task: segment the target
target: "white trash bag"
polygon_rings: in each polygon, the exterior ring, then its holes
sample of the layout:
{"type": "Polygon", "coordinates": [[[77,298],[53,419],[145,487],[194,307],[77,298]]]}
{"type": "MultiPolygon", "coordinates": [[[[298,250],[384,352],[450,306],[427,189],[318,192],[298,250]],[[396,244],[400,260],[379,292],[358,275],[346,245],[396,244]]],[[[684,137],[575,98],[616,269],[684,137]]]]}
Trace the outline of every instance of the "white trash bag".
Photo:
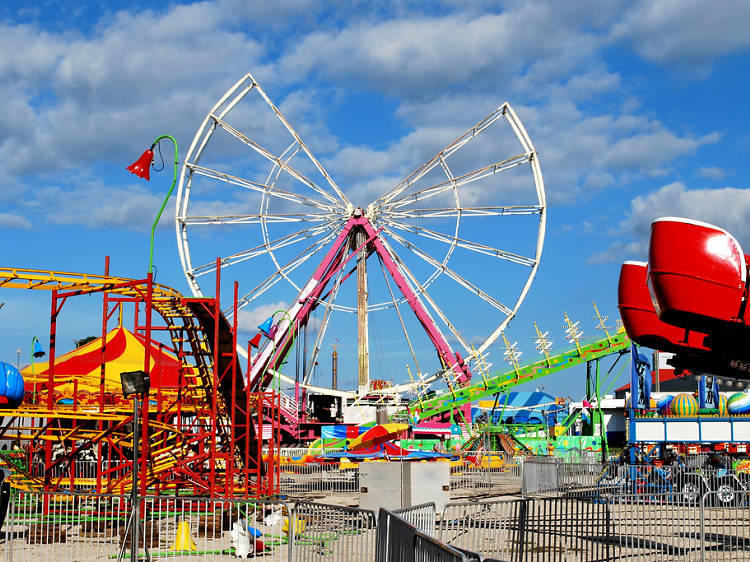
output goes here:
{"type": "Polygon", "coordinates": [[[254,545],[253,538],[248,530],[245,521],[240,519],[233,523],[231,534],[232,544],[235,549],[235,556],[238,558],[248,558],[248,556],[254,552],[254,545]]]}

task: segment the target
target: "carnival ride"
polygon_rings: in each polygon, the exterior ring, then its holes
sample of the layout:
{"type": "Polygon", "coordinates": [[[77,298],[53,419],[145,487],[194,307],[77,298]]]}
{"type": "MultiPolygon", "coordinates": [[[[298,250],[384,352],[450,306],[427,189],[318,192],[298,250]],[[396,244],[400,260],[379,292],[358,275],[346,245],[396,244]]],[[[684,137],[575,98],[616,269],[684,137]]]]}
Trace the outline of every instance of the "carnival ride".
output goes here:
{"type": "MultiPolygon", "coordinates": [[[[750,421],[739,406],[747,398],[741,393],[732,396],[733,408],[728,408],[729,399],[718,394],[718,381],[713,377],[746,380],[750,377],[750,348],[748,344],[748,286],[747,269],[750,257],[744,254],[738,241],[728,232],[713,225],[685,218],[663,217],[652,222],[647,262],[627,261],[621,267],[618,288],[618,304],[625,329],[635,343],[675,355],[666,361],[679,373],[689,372],[700,377],[699,401],[690,394],[680,394],[670,402],[664,401],[658,411],[638,412],[631,409],[628,435],[631,444],[655,443],[661,446],[674,442],[685,448],[701,446],[711,450],[740,451],[736,444],[750,442],[750,421]]],[[[704,476],[692,476],[684,482],[688,495],[697,496],[710,489],[719,490],[719,502],[730,503],[736,500],[734,492],[747,486],[734,477],[716,476],[712,480],[704,476]]]]}
{"type": "Polygon", "coordinates": [[[230,496],[246,493],[248,481],[255,493],[272,493],[277,485],[273,451],[283,438],[300,438],[306,414],[299,392],[319,392],[357,402],[408,393],[414,398],[397,418],[413,424],[451,418],[473,401],[584,363],[590,366],[606,356],[628,352],[629,339],[620,332],[610,336],[596,312],[606,338],[582,345],[580,328],[566,317],[568,339],[576,348],[558,355],[549,355],[551,341],[537,329],[536,347],[544,359],[521,368],[517,351],[505,341],[511,371],[491,375],[486,358],[490,345],[500,337],[522,303],[538,269],[544,237],[546,203],[538,157],[520,121],[508,104],[503,104],[386,193],[364,207],[355,206],[333,180],[249,74],[234,85],[211,110],[196,134],[181,172],[176,220],[181,261],[194,298],[153,282],[151,273],[144,279],[0,268],[0,287],[49,290],[52,295],[49,362],[30,376],[25,403],[7,413],[18,438],[28,443],[26,468],[15,476],[15,486],[60,490],[88,486],[102,492],[126,491],[134,464],[128,450],[138,446],[145,461],[140,467],[141,492],[188,489],[196,493],[230,496]],[[144,425],[139,436],[132,433],[130,404],[118,395],[108,364],[117,340],[134,338],[143,344],[143,369],[157,381],[155,395],[142,402],[144,425]],[[370,378],[370,331],[376,313],[390,311],[399,323],[417,375],[386,386],[370,378]],[[56,320],[68,298],[95,293],[103,295],[101,341],[56,362],[56,320]],[[345,390],[313,384],[314,366],[326,339],[340,334],[337,329],[357,334],[357,388],[345,390]],[[247,349],[236,340],[242,314],[270,301],[276,309],[247,349]],[[437,363],[429,367],[409,332],[408,324],[421,330],[437,353],[437,363]],[[253,288],[241,296],[235,281],[230,306],[221,282],[224,271],[253,281],[253,288]],[[71,379],[65,362],[83,353],[94,361],[82,376],[71,379]],[[76,460],[88,451],[97,461],[96,475],[76,474],[76,460]],[[369,258],[378,261],[384,281],[377,287],[368,277],[369,258]],[[133,306],[133,331],[121,328],[124,306],[133,306]],[[468,345],[467,328],[486,331],[478,346],[468,345]],[[265,473],[261,444],[270,437],[269,471],[265,473]],[[294,385],[295,398],[276,392],[281,382],[294,385]],[[297,350],[295,377],[282,372],[297,350]],[[344,281],[354,275],[357,284],[346,298],[344,281]],[[211,234],[210,256],[201,243],[202,234],[211,234]],[[492,288],[480,287],[475,278],[492,279],[492,288]],[[211,273],[214,297],[204,296],[211,273]],[[232,160],[238,167],[233,175],[223,170],[232,160]],[[315,326],[314,343],[308,347],[308,329],[315,326]],[[262,111],[243,104],[250,99],[260,103],[262,111]],[[411,320],[400,312],[405,305],[414,313],[411,320]],[[460,299],[448,291],[458,287],[465,292],[460,299]],[[154,343],[154,334],[161,334],[168,343],[154,343]],[[240,368],[240,355],[248,358],[246,371],[240,368]],[[446,389],[438,393],[431,387],[440,381],[446,389]],[[344,319],[338,329],[331,320],[338,315],[344,319]],[[121,319],[112,331],[107,327],[114,317],[121,319]]]}
{"type": "Polygon", "coordinates": [[[538,269],[544,238],[546,203],[538,157],[523,126],[508,103],[499,107],[393,188],[364,207],[353,205],[250,75],[244,76],[219,100],[198,130],[181,170],[176,219],[180,257],[194,298],[187,298],[167,287],[153,283],[151,268],[146,279],[126,279],[104,275],[13,269],[0,269],[0,287],[50,290],[52,296],[49,363],[38,378],[34,372],[25,404],[7,411],[17,438],[28,443],[26,468],[16,478],[16,485],[52,490],[90,485],[103,492],[127,489],[134,466],[128,451],[138,447],[146,461],[140,465],[140,491],[189,488],[200,493],[233,495],[238,481],[254,482],[258,494],[273,489],[273,469],[265,480],[260,450],[263,416],[267,414],[278,445],[282,426],[292,436],[305,414],[296,401],[267,390],[275,379],[295,382],[295,390],[317,390],[358,400],[373,394],[423,393],[441,379],[452,389],[469,383],[472,364],[486,352],[518,310],[538,269]],[[132,335],[144,342],[144,371],[159,379],[161,368],[154,356],[153,334],[166,334],[178,366],[177,391],[159,381],[156,396],[133,403],[134,413],[108,384],[106,350],[112,341],[106,325],[127,304],[134,306],[132,335]],[[102,295],[101,377],[97,388],[95,365],[87,378],[71,379],[63,367],[55,374],[57,318],[68,298],[94,292],[102,295]],[[370,380],[368,320],[372,312],[391,309],[400,323],[417,369],[417,378],[385,387],[370,380]],[[309,381],[333,314],[356,314],[358,389],[349,391],[317,387],[309,381]],[[272,314],[266,340],[243,375],[237,353],[251,357],[237,341],[239,310],[271,300],[293,303],[272,314]],[[422,369],[399,306],[408,306],[438,354],[437,368],[422,369]],[[314,323],[319,325],[310,356],[296,344],[302,367],[293,379],[280,372],[299,336],[307,347],[307,330],[314,323]],[[221,270],[229,269],[235,278],[251,279],[255,287],[239,298],[235,281],[232,306],[221,307],[221,270]],[[76,475],[76,458],[95,449],[97,465],[95,478],[76,475]],[[460,323],[487,330],[477,349],[469,346],[460,323]],[[375,256],[385,279],[380,288],[368,280],[367,259],[375,256]],[[467,297],[446,299],[446,283],[476,297],[473,311],[467,297]],[[357,280],[352,304],[343,299],[342,283],[354,274],[357,280]],[[210,254],[201,254],[200,230],[210,225],[210,254]],[[136,409],[141,409],[144,422],[140,436],[131,432],[136,409]],[[215,276],[214,298],[205,297],[207,274],[215,276]],[[476,317],[478,304],[498,312],[476,317]],[[480,287],[475,278],[493,279],[492,288],[480,287]],[[246,101],[260,102],[265,114],[247,106],[246,101]],[[317,266],[305,271],[315,255],[324,256],[317,266]],[[311,316],[318,307],[324,311],[319,322],[311,316]],[[463,348],[456,351],[444,331],[463,348]],[[235,163],[232,175],[223,166],[235,163]],[[286,419],[273,418],[281,409],[286,419]],[[288,289],[280,301],[282,284],[288,289]]]}
{"type": "MultiPolygon", "coordinates": [[[[18,488],[73,489],[91,489],[105,493],[129,490],[133,469],[132,448],[139,447],[144,462],[139,465],[141,491],[181,491],[230,497],[240,495],[273,493],[277,488],[278,469],[273,456],[275,435],[271,434],[269,469],[266,473],[258,436],[267,424],[278,426],[278,418],[263,419],[264,413],[278,412],[278,396],[273,393],[246,393],[236,353],[236,326],[230,325],[219,308],[218,298],[185,298],[172,288],[153,283],[152,276],[138,280],[102,275],[0,268],[0,287],[51,291],[50,358],[27,381],[24,404],[3,411],[6,420],[1,435],[26,444],[15,457],[4,457],[14,470],[13,485],[18,488]],[[56,356],[57,322],[66,302],[75,296],[102,294],[102,337],[95,349],[82,351],[88,356],[85,376],[72,376],[66,357],[59,363],[56,356]],[[134,407],[116,391],[112,381],[117,362],[109,362],[130,336],[142,343],[141,368],[157,382],[156,392],[140,403],[143,422],[140,435],[133,435],[134,407]],[[77,474],[78,461],[88,454],[94,457],[95,473],[77,474]],[[121,328],[124,307],[133,308],[134,334],[121,328]],[[160,333],[172,346],[173,356],[166,355],[153,338],[160,333]],[[118,327],[108,332],[107,325],[112,318],[119,318],[118,327]]],[[[74,360],[75,351],[67,359],[74,360]]]]}
{"type": "MultiPolygon", "coordinates": [[[[246,377],[250,390],[264,390],[275,376],[295,389],[295,401],[284,412],[290,431],[305,419],[304,406],[298,403],[302,391],[336,395],[351,400],[404,393],[425,394],[436,381],[454,390],[469,383],[474,365],[500,335],[522,304],[539,266],[545,230],[546,202],[539,160],[527,132],[509,104],[501,105],[387,192],[365,202],[376,190],[364,180],[342,190],[250,74],[239,80],[212,108],[194,137],[183,166],[178,190],[176,221],[179,254],[189,286],[198,298],[206,292],[205,277],[221,265],[236,279],[251,281],[253,287],[239,298],[239,312],[251,314],[253,307],[279,303],[246,377]],[[392,353],[395,342],[378,343],[371,332],[378,314],[386,313],[403,331],[405,357],[411,356],[417,374],[385,385],[371,379],[371,350],[386,345],[392,353]],[[313,383],[319,352],[333,341],[351,342],[356,332],[356,388],[343,390],[313,383]],[[420,344],[414,329],[438,352],[435,364],[416,350],[420,344]],[[295,376],[280,372],[296,347],[295,376]],[[472,348],[466,335],[483,332],[482,341],[472,348]],[[371,274],[376,261],[382,280],[371,274]],[[343,283],[353,275],[356,288],[343,283]],[[411,309],[412,317],[401,313],[403,307],[411,309]],[[210,248],[200,242],[210,235],[210,248]]],[[[334,165],[345,174],[365,151],[350,147],[334,165]]],[[[311,135],[325,155],[326,147],[319,137],[311,135]]]]}
{"type": "MultiPolygon", "coordinates": [[[[605,324],[607,317],[601,316],[595,306],[597,329],[604,331],[606,337],[582,342],[583,332],[577,322],[572,322],[565,313],[566,337],[573,347],[558,354],[550,353],[552,343],[547,332],[543,333],[538,329],[534,343],[543,359],[521,366],[518,361],[520,353],[512,344],[506,358],[512,366],[511,370],[491,373],[485,364],[483,369],[478,369],[474,382],[467,386],[416,398],[391,416],[392,421],[409,424],[411,436],[400,443],[407,449],[444,444],[442,439],[433,439],[440,433],[458,431],[450,441],[451,445],[460,445],[460,449],[453,449],[453,454],[483,448],[486,452],[501,451],[513,456],[531,452],[529,446],[542,447],[536,441],[543,441],[544,455],[549,454],[548,446],[564,456],[576,446],[566,433],[581,415],[581,410],[572,412],[550,432],[545,423],[543,439],[538,439],[538,427],[530,435],[519,435],[513,431],[513,424],[494,423],[490,420],[474,423],[471,417],[470,406],[485,397],[495,397],[493,411],[503,412],[503,395],[519,385],[533,382],[571,368],[586,365],[586,398],[593,402],[590,413],[592,432],[595,426],[604,431],[602,423],[600,363],[604,358],[615,357],[606,374],[616,380],[621,371],[615,373],[614,368],[622,356],[630,352],[630,341],[622,328],[611,334],[605,324]],[[420,439],[420,434],[432,435],[434,438],[420,439]]],[[[310,444],[310,454],[326,455],[326,449],[347,448],[347,443],[357,437],[356,428],[346,428],[342,426],[330,426],[325,429],[341,429],[341,434],[328,432],[329,439],[319,439],[310,444]]],[[[384,450],[370,452],[375,456],[382,455],[384,450]]],[[[593,438],[602,439],[596,433],[592,433],[593,438]]]]}
{"type": "Polygon", "coordinates": [[[648,262],[625,261],[621,269],[618,292],[618,304],[625,328],[635,343],[675,354],[668,362],[679,372],[686,370],[731,378],[750,379],[750,348],[748,344],[749,324],[747,268],[750,256],[745,255],[736,239],[729,233],[710,224],[683,218],[666,217],[658,219],[652,224],[648,262]]]}

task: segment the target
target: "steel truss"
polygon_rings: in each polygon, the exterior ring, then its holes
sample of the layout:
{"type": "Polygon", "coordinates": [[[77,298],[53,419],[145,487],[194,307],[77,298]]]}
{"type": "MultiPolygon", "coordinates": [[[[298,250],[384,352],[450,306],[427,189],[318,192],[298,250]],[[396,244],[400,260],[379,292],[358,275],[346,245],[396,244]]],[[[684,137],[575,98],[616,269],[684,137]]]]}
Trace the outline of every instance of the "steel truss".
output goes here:
{"type": "Polygon", "coordinates": [[[98,494],[129,491],[133,466],[130,451],[140,441],[139,485],[141,493],[192,490],[195,494],[228,497],[278,493],[279,396],[272,392],[247,393],[236,353],[236,324],[230,325],[219,306],[219,274],[216,298],[185,298],[172,288],[153,283],[152,276],[138,280],[108,276],[108,260],[104,276],[6,268],[0,269],[0,287],[50,290],[51,311],[48,373],[45,386],[38,392],[27,392],[23,405],[3,412],[11,421],[0,430],[0,436],[25,441],[25,461],[13,466],[16,487],[52,490],[95,490],[98,494]],[[144,335],[144,372],[154,370],[151,354],[153,335],[166,334],[180,363],[180,380],[178,389],[158,389],[139,404],[142,426],[137,441],[132,432],[132,404],[121,396],[104,392],[104,379],[107,366],[102,352],[102,385],[94,396],[75,390],[72,404],[62,404],[56,388],[70,380],[55,374],[57,322],[66,302],[74,296],[102,293],[102,336],[106,335],[108,322],[122,314],[125,307],[132,307],[134,332],[144,335]],[[96,474],[77,475],[81,458],[94,458],[96,474]],[[264,425],[272,425],[268,454],[264,459],[260,434],[264,425]]]}

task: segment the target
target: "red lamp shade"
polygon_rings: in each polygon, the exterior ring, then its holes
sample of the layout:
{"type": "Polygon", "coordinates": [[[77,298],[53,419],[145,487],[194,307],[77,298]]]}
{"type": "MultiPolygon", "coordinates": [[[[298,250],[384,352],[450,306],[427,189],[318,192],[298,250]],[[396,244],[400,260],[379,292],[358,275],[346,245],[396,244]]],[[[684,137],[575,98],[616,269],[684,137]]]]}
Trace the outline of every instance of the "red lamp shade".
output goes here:
{"type": "Polygon", "coordinates": [[[250,345],[255,348],[258,348],[260,344],[261,337],[261,333],[259,332],[249,341],[250,345]]]}
{"type": "Polygon", "coordinates": [[[147,180],[150,180],[149,170],[153,157],[153,149],[148,149],[141,155],[139,159],[126,168],[132,173],[147,180]]]}

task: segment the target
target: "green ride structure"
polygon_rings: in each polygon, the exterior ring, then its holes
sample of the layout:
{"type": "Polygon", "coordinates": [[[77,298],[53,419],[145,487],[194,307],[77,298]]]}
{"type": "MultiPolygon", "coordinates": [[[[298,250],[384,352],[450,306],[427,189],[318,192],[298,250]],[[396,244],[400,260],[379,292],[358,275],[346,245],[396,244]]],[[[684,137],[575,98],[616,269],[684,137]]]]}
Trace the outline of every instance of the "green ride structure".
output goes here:
{"type": "MultiPolygon", "coordinates": [[[[569,338],[576,344],[573,348],[556,355],[549,355],[547,345],[537,346],[544,355],[543,359],[523,366],[519,365],[511,353],[513,368],[507,371],[493,374],[480,371],[481,380],[463,387],[452,387],[438,394],[418,398],[410,402],[407,409],[410,423],[415,426],[424,421],[442,419],[456,420],[466,428],[468,424],[461,409],[466,405],[494,395],[496,407],[502,407],[501,395],[520,385],[544,378],[570,368],[587,365],[586,388],[586,399],[593,402],[580,441],[585,441],[584,436],[597,436],[597,428],[602,441],[602,452],[606,454],[606,434],[600,403],[600,359],[616,355],[615,362],[609,370],[610,374],[621,356],[630,352],[630,340],[623,329],[612,335],[605,330],[606,337],[587,343],[579,344],[578,337],[569,338]]],[[[540,435],[540,425],[521,427],[515,424],[491,423],[475,424],[469,438],[462,446],[463,451],[473,449],[481,441],[487,449],[509,451],[513,448],[516,454],[530,453],[547,454],[539,449],[550,447],[559,450],[563,441],[567,441],[567,431],[583,415],[580,409],[569,414],[563,422],[555,427],[552,435],[540,435]]],[[[570,330],[574,327],[565,315],[570,330]]],[[[541,340],[542,335],[536,328],[541,340]]]]}

